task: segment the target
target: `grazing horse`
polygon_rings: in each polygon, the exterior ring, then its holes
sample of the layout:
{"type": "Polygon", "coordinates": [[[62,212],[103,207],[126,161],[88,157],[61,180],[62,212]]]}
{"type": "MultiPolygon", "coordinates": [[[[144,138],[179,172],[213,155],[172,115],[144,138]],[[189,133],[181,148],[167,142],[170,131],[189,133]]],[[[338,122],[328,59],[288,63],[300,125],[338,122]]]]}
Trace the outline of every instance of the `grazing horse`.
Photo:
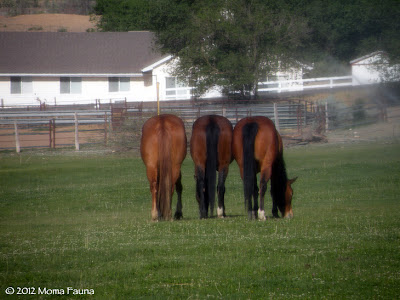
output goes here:
{"type": "Polygon", "coordinates": [[[218,197],[218,206],[217,211],[218,217],[225,217],[225,207],[224,203],[225,185],[225,181],[228,174],[229,166],[233,159],[231,151],[233,127],[230,121],[224,117],[215,115],[210,115],[198,118],[193,125],[192,134],[190,144],[190,152],[195,165],[196,193],[196,198],[199,204],[200,218],[207,218],[209,206],[210,208],[210,215],[213,216],[213,212],[215,200],[216,176],[216,171],[218,171],[218,183],[217,187],[218,197]]]}
{"type": "Polygon", "coordinates": [[[275,128],[274,123],[266,117],[257,116],[244,118],[237,123],[234,129],[232,150],[235,159],[239,165],[241,177],[244,183],[244,190],[245,204],[248,210],[249,218],[257,218],[257,209],[258,211],[258,219],[265,220],[264,199],[268,181],[271,179],[271,193],[273,205],[272,211],[273,217],[279,217],[278,212],[278,208],[283,217],[292,217],[293,213],[291,204],[292,200],[293,192],[291,185],[297,178],[288,180],[283,157],[283,147],[281,137],[275,128]],[[260,196],[257,182],[257,173],[261,172],[260,179],[260,196]],[[258,207],[258,195],[260,198],[260,207],[258,207]],[[252,206],[252,196],[254,199],[254,206],[252,206]]]}
{"type": "Polygon", "coordinates": [[[187,152],[187,140],[184,125],[181,119],[176,116],[167,114],[152,117],[145,122],[142,129],[141,146],[140,150],[142,159],[146,167],[147,175],[150,185],[150,189],[152,196],[152,206],[151,215],[153,221],[166,219],[167,220],[171,219],[171,211],[172,197],[175,186],[176,188],[178,199],[175,216],[175,220],[182,218],[182,207],[181,196],[182,192],[181,175],[180,169],[187,152]]]}

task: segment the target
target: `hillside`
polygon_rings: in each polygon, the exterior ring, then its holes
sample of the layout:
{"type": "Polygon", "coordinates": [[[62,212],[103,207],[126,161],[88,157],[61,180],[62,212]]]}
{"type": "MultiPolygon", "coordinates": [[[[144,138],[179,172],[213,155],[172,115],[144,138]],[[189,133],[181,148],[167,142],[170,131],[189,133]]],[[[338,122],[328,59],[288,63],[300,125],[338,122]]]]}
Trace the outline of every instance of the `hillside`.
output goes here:
{"type": "Polygon", "coordinates": [[[86,15],[68,14],[33,14],[29,15],[20,15],[12,17],[4,16],[0,16],[0,31],[21,31],[44,32],[55,32],[59,31],[78,32],[95,31],[96,29],[95,21],[91,21],[91,17],[86,15]]]}

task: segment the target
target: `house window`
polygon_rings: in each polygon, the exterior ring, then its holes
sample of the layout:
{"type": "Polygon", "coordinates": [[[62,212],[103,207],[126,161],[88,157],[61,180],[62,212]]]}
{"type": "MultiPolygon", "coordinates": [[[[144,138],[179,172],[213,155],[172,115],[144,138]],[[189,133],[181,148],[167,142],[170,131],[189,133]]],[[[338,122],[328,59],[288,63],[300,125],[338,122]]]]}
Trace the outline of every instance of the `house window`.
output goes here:
{"type": "Polygon", "coordinates": [[[32,78],[30,77],[12,77],[10,78],[11,84],[11,94],[29,94],[33,92],[32,82],[32,78]]]}
{"type": "Polygon", "coordinates": [[[177,97],[181,97],[190,96],[190,90],[186,84],[182,82],[181,82],[175,77],[166,77],[166,96],[168,97],[172,97],[176,96],[177,97]]]}
{"type": "Polygon", "coordinates": [[[60,80],[60,93],[63,94],[80,94],[82,91],[82,78],[80,77],[61,77],[60,80]]]}
{"type": "Polygon", "coordinates": [[[130,78],[128,77],[109,77],[109,92],[119,92],[130,91],[130,78]]]}

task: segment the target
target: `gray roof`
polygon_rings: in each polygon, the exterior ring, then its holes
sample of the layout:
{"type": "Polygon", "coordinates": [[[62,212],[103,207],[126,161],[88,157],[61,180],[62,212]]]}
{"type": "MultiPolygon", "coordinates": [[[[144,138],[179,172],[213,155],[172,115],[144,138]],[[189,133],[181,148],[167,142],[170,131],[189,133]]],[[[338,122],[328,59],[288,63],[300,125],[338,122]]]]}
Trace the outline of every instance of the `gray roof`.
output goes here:
{"type": "Polygon", "coordinates": [[[77,74],[83,75],[98,74],[141,74],[143,69],[165,58],[160,52],[154,50],[153,34],[149,32],[107,32],[85,33],[51,32],[0,32],[0,74],[68,74],[72,75],[77,74]]]}

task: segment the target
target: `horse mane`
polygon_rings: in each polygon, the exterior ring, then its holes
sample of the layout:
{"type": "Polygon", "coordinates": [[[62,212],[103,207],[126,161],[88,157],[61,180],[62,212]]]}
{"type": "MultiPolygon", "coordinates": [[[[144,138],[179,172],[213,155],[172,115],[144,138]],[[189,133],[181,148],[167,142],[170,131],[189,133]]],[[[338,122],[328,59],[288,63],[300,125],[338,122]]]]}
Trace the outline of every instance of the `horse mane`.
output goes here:
{"type": "Polygon", "coordinates": [[[278,207],[282,207],[285,203],[285,196],[287,181],[288,181],[285,164],[283,157],[283,153],[279,152],[277,157],[274,162],[272,166],[271,185],[271,195],[274,203],[278,204],[278,207]]]}
{"type": "Polygon", "coordinates": [[[157,202],[160,214],[162,219],[169,219],[170,215],[171,189],[172,180],[171,177],[171,139],[167,129],[165,129],[165,120],[161,120],[160,128],[158,133],[159,143],[159,162],[158,183],[157,202]]]}
{"type": "Polygon", "coordinates": [[[216,179],[216,171],[218,164],[218,144],[220,129],[218,125],[214,119],[210,117],[210,121],[206,128],[206,141],[207,155],[205,173],[206,194],[205,195],[206,206],[207,208],[209,203],[212,212],[215,203],[216,179]]]}

